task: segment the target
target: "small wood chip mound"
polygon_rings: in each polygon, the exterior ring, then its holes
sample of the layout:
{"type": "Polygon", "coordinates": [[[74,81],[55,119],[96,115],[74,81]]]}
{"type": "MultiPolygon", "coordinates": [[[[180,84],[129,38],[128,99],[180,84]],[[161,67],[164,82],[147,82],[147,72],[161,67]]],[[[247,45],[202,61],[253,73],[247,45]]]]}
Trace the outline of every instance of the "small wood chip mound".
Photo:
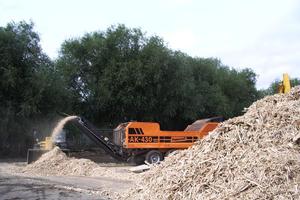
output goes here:
{"type": "Polygon", "coordinates": [[[288,94],[277,94],[272,96],[268,96],[254,103],[248,108],[246,113],[242,116],[230,119],[223,123],[208,136],[191,147],[172,156],[167,157],[165,161],[159,165],[155,166],[145,173],[136,186],[123,196],[124,199],[240,199],[300,199],[300,150],[299,146],[300,142],[300,87],[296,87],[288,94]]]}
{"type": "Polygon", "coordinates": [[[78,159],[71,157],[69,157],[56,146],[54,149],[44,154],[35,162],[26,166],[26,167],[22,169],[22,173],[27,175],[36,176],[63,176],[61,175],[70,176],[86,176],[99,177],[116,178],[123,180],[133,180],[136,176],[136,175],[128,173],[127,169],[120,167],[116,167],[112,168],[108,167],[101,167],[96,163],[88,159],[78,159]]]}
{"type": "Polygon", "coordinates": [[[25,173],[31,174],[46,175],[44,176],[51,175],[68,175],[87,176],[94,169],[98,167],[98,165],[90,160],[86,159],[76,159],[67,157],[65,153],[64,153],[57,147],[54,148],[54,149],[42,155],[40,159],[39,159],[35,162],[31,164],[26,166],[23,171],[25,173]]]}

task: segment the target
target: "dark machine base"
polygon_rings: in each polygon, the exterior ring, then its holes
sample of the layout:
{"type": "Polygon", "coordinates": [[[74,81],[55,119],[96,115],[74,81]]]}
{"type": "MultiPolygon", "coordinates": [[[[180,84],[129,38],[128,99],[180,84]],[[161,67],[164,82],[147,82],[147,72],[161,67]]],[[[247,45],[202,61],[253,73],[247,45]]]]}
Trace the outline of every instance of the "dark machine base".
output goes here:
{"type": "MultiPolygon", "coordinates": [[[[49,152],[50,150],[34,149],[28,149],[27,154],[27,164],[29,164],[36,161],[37,160],[45,153],[49,152]]],[[[69,156],[69,154],[70,150],[68,149],[60,149],[65,153],[66,153],[67,156],[69,156]]]]}

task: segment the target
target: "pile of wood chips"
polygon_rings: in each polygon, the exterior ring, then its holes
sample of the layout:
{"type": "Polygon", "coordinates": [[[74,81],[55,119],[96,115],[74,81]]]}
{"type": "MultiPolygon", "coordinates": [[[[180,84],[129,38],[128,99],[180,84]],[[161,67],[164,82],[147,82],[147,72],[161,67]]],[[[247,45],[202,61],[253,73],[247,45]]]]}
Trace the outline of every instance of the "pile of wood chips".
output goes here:
{"type": "Polygon", "coordinates": [[[155,166],[145,173],[137,185],[122,197],[125,199],[300,199],[300,151],[300,130],[300,87],[296,87],[288,94],[277,94],[272,96],[268,96],[252,104],[244,115],[226,121],[201,141],[200,141],[190,148],[168,157],[159,165],[155,166]]]}
{"type": "Polygon", "coordinates": [[[54,175],[70,175],[85,176],[89,175],[90,171],[98,167],[99,166],[95,163],[87,159],[75,159],[67,157],[65,153],[61,151],[59,147],[55,147],[54,149],[42,155],[38,160],[33,163],[28,165],[23,169],[23,173],[27,173],[27,174],[47,176],[54,175]]]}
{"type": "Polygon", "coordinates": [[[88,159],[80,159],[69,157],[56,146],[54,149],[42,155],[38,160],[33,163],[28,165],[21,170],[21,173],[28,175],[35,176],[85,176],[98,177],[117,178],[121,180],[131,180],[135,179],[139,175],[133,174],[129,174],[127,169],[120,167],[110,168],[112,167],[103,167],[96,163],[88,159]]]}

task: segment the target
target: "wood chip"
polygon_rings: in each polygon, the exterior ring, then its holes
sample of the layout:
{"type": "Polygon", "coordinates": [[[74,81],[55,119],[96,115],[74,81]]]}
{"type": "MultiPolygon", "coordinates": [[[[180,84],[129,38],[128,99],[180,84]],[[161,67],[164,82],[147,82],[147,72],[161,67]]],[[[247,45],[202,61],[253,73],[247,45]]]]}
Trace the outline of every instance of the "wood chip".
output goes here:
{"type": "Polygon", "coordinates": [[[188,149],[181,151],[175,155],[168,156],[161,164],[154,166],[148,171],[142,174],[136,185],[121,198],[126,199],[170,199],[174,200],[181,199],[294,199],[300,199],[299,185],[300,181],[299,126],[300,114],[300,87],[296,87],[288,94],[277,94],[272,96],[268,96],[254,103],[248,108],[246,113],[242,116],[230,119],[224,122],[206,137],[188,149]]]}

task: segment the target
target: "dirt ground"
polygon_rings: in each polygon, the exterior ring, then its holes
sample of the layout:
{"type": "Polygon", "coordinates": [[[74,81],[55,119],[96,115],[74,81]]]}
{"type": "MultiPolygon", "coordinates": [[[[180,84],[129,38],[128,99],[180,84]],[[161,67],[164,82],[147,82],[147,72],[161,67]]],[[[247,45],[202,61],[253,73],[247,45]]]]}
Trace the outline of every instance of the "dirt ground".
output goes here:
{"type": "MultiPolygon", "coordinates": [[[[87,200],[92,199],[114,199],[115,196],[122,193],[132,185],[133,181],[121,179],[117,176],[112,178],[108,177],[64,176],[30,176],[19,173],[27,164],[24,162],[15,162],[1,161],[0,159],[0,199],[6,200],[11,199],[34,199],[38,200],[47,199],[64,199],[68,200],[85,199],[87,200]]],[[[129,177],[131,172],[127,171],[133,166],[126,166],[118,164],[111,164],[109,165],[105,164],[102,166],[109,168],[120,168],[124,175],[129,177]]]]}

